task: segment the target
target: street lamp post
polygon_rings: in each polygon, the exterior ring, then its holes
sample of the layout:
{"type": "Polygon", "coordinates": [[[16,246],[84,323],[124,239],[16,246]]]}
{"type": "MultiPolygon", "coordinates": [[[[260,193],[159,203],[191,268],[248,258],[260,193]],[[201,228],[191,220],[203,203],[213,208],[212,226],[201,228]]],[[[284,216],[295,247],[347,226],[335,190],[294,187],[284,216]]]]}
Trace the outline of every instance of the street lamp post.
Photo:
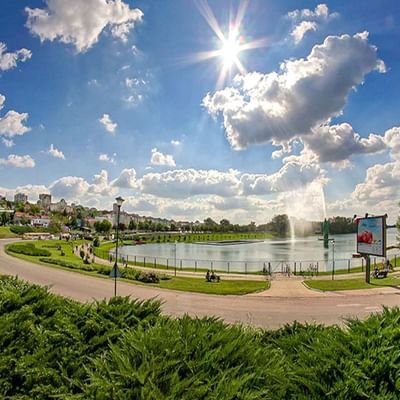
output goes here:
{"type": "Polygon", "coordinates": [[[333,260],[332,267],[332,280],[334,280],[335,268],[335,239],[330,239],[328,240],[332,242],[332,262],[333,260]]]}
{"type": "Polygon", "coordinates": [[[174,273],[176,277],[177,261],[177,243],[175,240],[174,245],[174,265],[175,273],[174,273]]]}
{"type": "Polygon", "coordinates": [[[117,208],[118,208],[117,213],[116,235],[116,243],[115,262],[113,268],[112,273],[114,277],[114,296],[116,296],[117,292],[117,276],[119,275],[118,264],[117,265],[118,260],[118,256],[119,236],[120,214],[120,210],[123,202],[125,202],[123,198],[119,196],[114,200],[116,200],[117,208]]]}

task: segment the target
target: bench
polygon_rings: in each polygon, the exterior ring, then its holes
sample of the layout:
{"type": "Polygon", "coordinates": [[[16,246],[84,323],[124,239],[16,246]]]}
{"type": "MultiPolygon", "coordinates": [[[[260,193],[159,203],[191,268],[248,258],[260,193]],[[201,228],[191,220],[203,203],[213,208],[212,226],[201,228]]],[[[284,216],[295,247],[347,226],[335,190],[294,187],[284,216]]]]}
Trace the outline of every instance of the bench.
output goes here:
{"type": "Polygon", "coordinates": [[[377,279],[386,278],[388,274],[389,271],[385,269],[386,270],[378,270],[373,272],[373,277],[377,279]]]}
{"type": "Polygon", "coordinates": [[[220,281],[220,276],[216,275],[215,273],[214,275],[206,276],[206,281],[209,282],[215,282],[219,283],[220,281]]]}

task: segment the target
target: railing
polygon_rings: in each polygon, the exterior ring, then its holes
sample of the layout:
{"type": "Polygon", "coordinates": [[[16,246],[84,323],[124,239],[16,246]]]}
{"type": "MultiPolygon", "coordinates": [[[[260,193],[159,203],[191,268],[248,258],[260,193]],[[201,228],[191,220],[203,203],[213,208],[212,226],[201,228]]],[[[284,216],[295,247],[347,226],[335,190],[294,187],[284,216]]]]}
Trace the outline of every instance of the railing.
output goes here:
{"type": "MultiPolygon", "coordinates": [[[[359,272],[364,271],[365,263],[364,258],[316,260],[303,260],[299,261],[287,260],[250,260],[246,261],[226,260],[192,259],[169,257],[157,257],[146,255],[122,255],[118,254],[118,262],[122,264],[130,263],[136,265],[159,269],[167,269],[192,271],[199,272],[211,270],[227,273],[257,273],[271,274],[278,273],[300,275],[309,275],[328,274],[359,272]]],[[[95,248],[95,255],[101,258],[111,261],[115,260],[114,249],[109,251],[103,251],[95,248]]],[[[400,265],[400,254],[387,255],[393,266],[400,265]]],[[[371,266],[372,270],[376,266],[382,266],[382,258],[371,256],[371,266]]]]}

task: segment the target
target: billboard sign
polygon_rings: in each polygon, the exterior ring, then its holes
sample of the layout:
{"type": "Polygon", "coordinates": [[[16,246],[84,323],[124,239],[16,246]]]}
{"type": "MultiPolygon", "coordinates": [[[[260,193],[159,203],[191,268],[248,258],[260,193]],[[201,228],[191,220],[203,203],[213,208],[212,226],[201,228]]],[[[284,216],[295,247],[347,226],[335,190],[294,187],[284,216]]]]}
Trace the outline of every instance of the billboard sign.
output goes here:
{"type": "Polygon", "coordinates": [[[361,218],[357,219],[357,253],[365,255],[372,255],[386,257],[386,216],[377,216],[375,217],[371,217],[361,218]]]}

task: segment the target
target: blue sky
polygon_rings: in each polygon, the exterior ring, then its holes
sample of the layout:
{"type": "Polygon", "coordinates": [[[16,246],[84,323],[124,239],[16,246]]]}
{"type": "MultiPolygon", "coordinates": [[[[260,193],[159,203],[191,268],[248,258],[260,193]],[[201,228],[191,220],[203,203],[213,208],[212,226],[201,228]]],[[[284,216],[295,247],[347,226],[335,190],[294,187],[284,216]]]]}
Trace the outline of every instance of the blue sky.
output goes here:
{"type": "Polygon", "coordinates": [[[305,1],[202,1],[23,0],[3,3],[0,21],[0,193],[11,197],[15,191],[26,191],[34,201],[38,193],[51,192],[55,198],[110,209],[114,196],[121,194],[126,198],[125,208],[130,211],[179,219],[227,218],[235,222],[264,222],[277,213],[284,212],[309,219],[338,214],[387,213],[392,221],[397,217],[400,177],[400,126],[398,89],[400,81],[400,8],[397,1],[333,2],[325,3],[305,1]],[[218,36],[218,28],[230,45],[228,49],[218,36]],[[215,56],[199,62],[199,58],[213,51],[215,56]],[[219,78],[224,67],[226,72],[223,80],[219,78]]]}

